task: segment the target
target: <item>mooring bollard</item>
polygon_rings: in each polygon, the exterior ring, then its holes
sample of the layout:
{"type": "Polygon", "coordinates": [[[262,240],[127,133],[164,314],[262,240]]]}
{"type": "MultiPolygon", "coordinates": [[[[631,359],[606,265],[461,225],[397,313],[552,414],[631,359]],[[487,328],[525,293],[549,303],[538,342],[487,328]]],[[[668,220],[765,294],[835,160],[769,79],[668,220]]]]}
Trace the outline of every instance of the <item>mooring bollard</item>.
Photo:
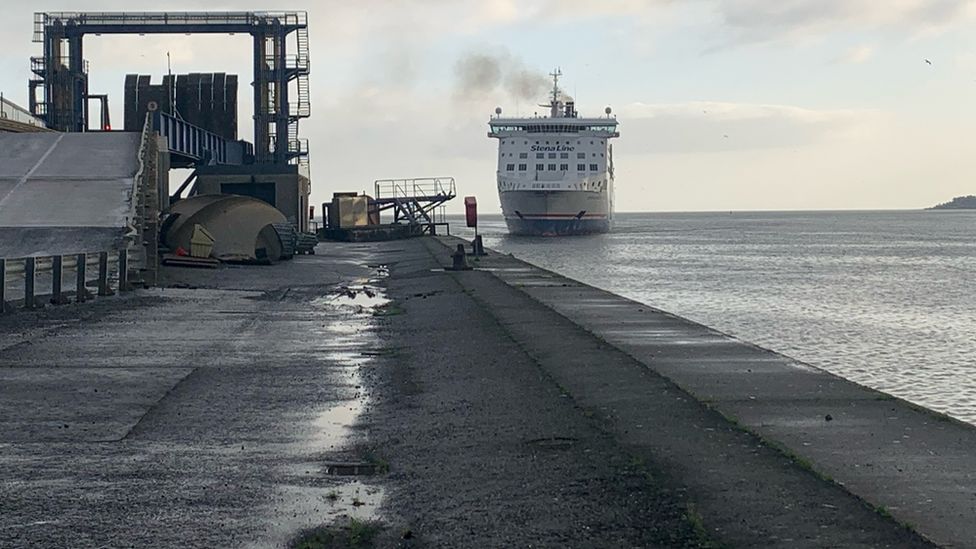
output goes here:
{"type": "Polygon", "coordinates": [[[58,256],[52,257],[52,296],[50,302],[55,305],[65,304],[68,301],[63,297],[62,290],[63,266],[63,256],[58,256]]]}
{"type": "Polygon", "coordinates": [[[108,275],[108,252],[99,252],[99,259],[98,290],[98,296],[102,297],[114,295],[110,287],[109,288],[108,275]]]}
{"type": "Polygon", "coordinates": [[[88,300],[88,292],[86,286],[86,278],[87,254],[78,254],[76,257],[76,272],[77,276],[76,281],[76,303],[82,303],[88,300]]]}
{"type": "Polygon", "coordinates": [[[25,309],[33,309],[35,306],[35,282],[36,260],[33,256],[25,259],[24,274],[25,281],[24,286],[24,305],[25,309]]]}
{"type": "Polygon", "coordinates": [[[449,270],[458,271],[471,270],[472,268],[467,262],[467,256],[463,244],[458,244],[455,252],[452,256],[453,262],[453,267],[449,270]]]}
{"type": "Polygon", "coordinates": [[[481,235],[476,235],[472,243],[473,255],[476,256],[483,256],[487,255],[484,250],[483,241],[481,235]]]}

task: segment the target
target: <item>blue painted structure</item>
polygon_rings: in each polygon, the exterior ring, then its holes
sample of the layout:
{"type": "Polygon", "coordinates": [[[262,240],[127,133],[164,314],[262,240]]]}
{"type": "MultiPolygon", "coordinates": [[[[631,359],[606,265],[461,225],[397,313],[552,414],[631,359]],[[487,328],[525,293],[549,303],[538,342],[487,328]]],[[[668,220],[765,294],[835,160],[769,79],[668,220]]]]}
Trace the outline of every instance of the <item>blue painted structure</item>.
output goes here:
{"type": "Polygon", "coordinates": [[[226,164],[238,165],[253,162],[254,148],[249,142],[228,140],[211,132],[161,111],[152,112],[153,129],[165,139],[170,153],[172,168],[186,168],[197,165],[226,164]]]}

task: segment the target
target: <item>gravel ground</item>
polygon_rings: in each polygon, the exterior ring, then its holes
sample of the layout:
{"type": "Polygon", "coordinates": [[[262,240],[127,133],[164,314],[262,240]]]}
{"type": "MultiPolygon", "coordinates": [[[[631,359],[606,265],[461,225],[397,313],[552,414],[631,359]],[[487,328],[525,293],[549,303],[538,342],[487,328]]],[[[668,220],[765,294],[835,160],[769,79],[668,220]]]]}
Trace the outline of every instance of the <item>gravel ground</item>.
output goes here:
{"type": "Polygon", "coordinates": [[[430,547],[696,547],[707,541],[686,514],[686,501],[664,475],[650,474],[640,461],[586,414],[447,273],[430,271],[437,266],[429,256],[392,265],[387,291],[404,313],[387,317],[380,329],[394,352],[368,378],[375,401],[366,418],[372,444],[390,465],[385,517],[391,524],[380,547],[409,530],[414,545],[430,547]]]}

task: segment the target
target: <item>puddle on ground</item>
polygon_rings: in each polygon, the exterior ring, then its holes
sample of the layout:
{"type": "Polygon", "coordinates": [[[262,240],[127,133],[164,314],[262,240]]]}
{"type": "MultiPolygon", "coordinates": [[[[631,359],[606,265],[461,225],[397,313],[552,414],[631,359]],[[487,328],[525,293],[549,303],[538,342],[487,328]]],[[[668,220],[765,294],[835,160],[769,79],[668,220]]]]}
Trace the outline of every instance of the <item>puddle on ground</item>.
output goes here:
{"type": "MultiPolygon", "coordinates": [[[[311,302],[314,309],[323,315],[321,326],[313,334],[315,342],[314,350],[325,361],[342,367],[345,371],[336,375],[341,376],[344,383],[359,390],[363,385],[360,369],[374,360],[380,353],[375,350],[381,345],[375,334],[373,313],[378,308],[390,303],[383,288],[376,285],[377,278],[357,280],[311,302]]],[[[330,406],[320,411],[312,423],[313,433],[310,444],[321,450],[336,450],[347,444],[352,427],[357,421],[365,407],[367,395],[359,391],[354,398],[332,402],[330,406]]],[[[385,276],[386,271],[381,271],[379,276],[385,276]]]]}
{"type": "Polygon", "coordinates": [[[321,450],[336,451],[344,447],[347,443],[353,427],[364,409],[364,396],[350,400],[338,402],[333,406],[319,413],[312,423],[314,431],[311,441],[311,445],[321,450]]]}
{"type": "Polygon", "coordinates": [[[327,486],[278,485],[274,498],[273,505],[277,519],[270,524],[266,534],[245,547],[262,548],[271,546],[283,547],[302,531],[323,526],[350,519],[361,521],[375,520],[379,518],[379,509],[384,497],[384,491],[382,487],[355,481],[349,481],[327,486]]]}
{"type": "Polygon", "coordinates": [[[274,524],[276,543],[286,541],[304,529],[323,526],[348,518],[374,520],[383,497],[383,488],[359,482],[360,476],[343,474],[329,470],[329,464],[343,464],[341,453],[352,445],[356,426],[368,402],[369,395],[363,390],[362,369],[383,355],[384,346],[377,336],[375,311],[391,302],[377,282],[389,274],[385,266],[377,266],[374,278],[356,280],[310,302],[311,308],[318,321],[309,338],[311,342],[308,351],[329,368],[329,377],[342,387],[343,398],[329,401],[310,418],[302,418],[307,422],[308,434],[300,444],[310,461],[292,484],[280,486],[275,501],[274,517],[281,522],[274,524]]]}
{"type": "Polygon", "coordinates": [[[390,300],[385,297],[384,291],[380,288],[367,283],[347,286],[341,288],[339,292],[319,299],[315,303],[319,305],[325,305],[339,308],[368,309],[374,309],[382,306],[388,304],[390,300]]]}
{"type": "MultiPolygon", "coordinates": [[[[319,354],[326,360],[332,363],[355,368],[368,364],[373,356],[363,352],[375,348],[378,344],[372,329],[376,310],[390,303],[383,288],[376,285],[378,278],[358,280],[351,284],[343,286],[327,295],[312,300],[311,305],[313,309],[321,314],[323,323],[313,334],[315,344],[311,350],[319,354]]],[[[379,271],[378,277],[386,276],[386,271],[379,271]]]]}
{"type": "Polygon", "coordinates": [[[339,485],[325,495],[325,501],[329,506],[330,511],[361,520],[370,520],[378,517],[378,511],[383,499],[384,491],[382,487],[363,483],[358,481],[351,481],[339,485]]]}

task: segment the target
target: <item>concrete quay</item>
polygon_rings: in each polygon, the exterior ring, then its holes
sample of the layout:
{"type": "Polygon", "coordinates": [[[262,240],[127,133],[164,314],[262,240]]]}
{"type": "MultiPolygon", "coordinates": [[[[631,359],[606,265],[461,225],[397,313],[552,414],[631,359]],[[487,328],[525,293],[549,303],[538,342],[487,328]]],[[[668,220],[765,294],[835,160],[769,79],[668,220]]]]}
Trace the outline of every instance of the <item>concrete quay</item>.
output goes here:
{"type": "MultiPolygon", "coordinates": [[[[605,353],[579,354],[548,371],[579,403],[602,417],[619,440],[647,452],[648,459],[663,460],[672,472],[685,470],[692,499],[707,521],[723,516],[723,508],[751,509],[757,519],[782,503],[781,522],[768,516],[755,523],[747,516],[738,524],[716,525],[717,538],[736,546],[753,544],[749,537],[767,531],[770,543],[789,534],[803,540],[810,527],[836,530],[843,515],[827,497],[829,484],[849,492],[883,515],[889,515],[940,547],[976,547],[976,525],[968,518],[976,516],[976,432],[975,428],[687,320],[533,266],[504,255],[495,254],[479,261],[481,271],[488,271],[494,279],[472,276],[458,279],[505,326],[528,352],[543,361],[564,344],[553,343],[555,332],[571,323],[592,336],[605,353]],[[662,446],[657,440],[680,415],[682,393],[751,436],[758,456],[774,448],[823,481],[784,498],[777,497],[773,471],[758,463],[752,471],[726,465],[735,456],[730,442],[729,451],[712,456],[703,455],[704,440],[716,436],[707,422],[682,423],[687,445],[698,438],[700,446],[688,448],[662,446]],[[518,289],[522,295],[506,301],[495,297],[500,285],[518,289]],[[809,519],[806,529],[788,524],[796,512],[809,519]],[[624,353],[631,364],[616,366],[606,355],[624,353]],[[677,400],[664,406],[653,401],[666,393],[677,400]],[[547,311],[532,307],[531,303],[544,305],[547,311]]],[[[444,251],[456,245],[456,240],[444,240],[444,251]]]]}
{"type": "Polygon", "coordinates": [[[274,266],[168,271],[164,290],[144,290],[83,306],[69,306],[0,317],[0,547],[282,547],[311,527],[367,523],[373,547],[888,547],[971,546],[976,534],[973,524],[973,429],[711,330],[496,253],[474,261],[475,271],[445,272],[457,239],[442,237],[367,244],[320,244],[316,254],[274,266]]]}

